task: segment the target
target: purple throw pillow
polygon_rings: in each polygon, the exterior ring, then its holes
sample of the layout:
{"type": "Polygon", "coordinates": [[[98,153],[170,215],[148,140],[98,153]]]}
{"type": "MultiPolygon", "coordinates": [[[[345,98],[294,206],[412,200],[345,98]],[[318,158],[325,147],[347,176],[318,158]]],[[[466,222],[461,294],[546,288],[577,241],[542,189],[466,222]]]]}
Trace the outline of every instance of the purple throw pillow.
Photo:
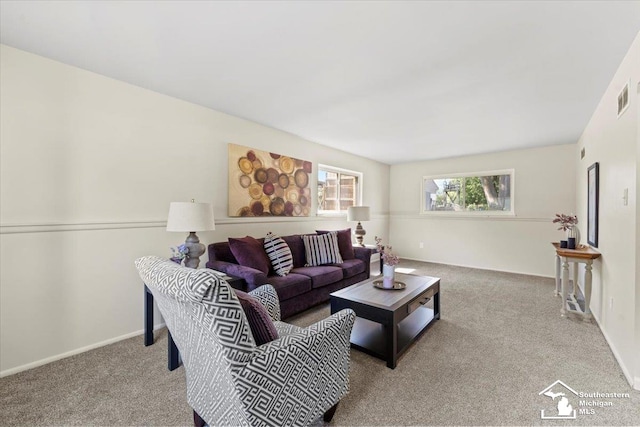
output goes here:
{"type": "Polygon", "coordinates": [[[274,324],[265,307],[254,297],[240,290],[235,290],[236,295],[238,298],[249,323],[250,328],[255,341],[258,346],[272,341],[278,338],[278,334],[274,324]]]}
{"type": "Polygon", "coordinates": [[[270,261],[265,252],[262,244],[256,239],[249,236],[242,238],[228,238],[229,245],[232,253],[240,265],[253,268],[261,271],[266,274],[269,274],[270,265],[270,261]]]}
{"type": "MultiPolygon", "coordinates": [[[[337,230],[337,235],[338,245],[341,256],[343,260],[355,259],[354,248],[353,250],[351,235],[351,229],[349,228],[344,230],[337,230]]],[[[326,230],[315,230],[319,234],[325,234],[331,232],[326,230]]]]}

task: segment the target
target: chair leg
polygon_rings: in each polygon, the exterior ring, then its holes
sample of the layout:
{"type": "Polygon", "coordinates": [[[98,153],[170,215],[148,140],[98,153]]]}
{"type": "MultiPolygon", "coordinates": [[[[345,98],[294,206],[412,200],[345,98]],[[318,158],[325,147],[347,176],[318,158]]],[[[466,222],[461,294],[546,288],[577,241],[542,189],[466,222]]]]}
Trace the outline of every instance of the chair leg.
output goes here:
{"type": "Polygon", "coordinates": [[[193,414],[194,424],[195,427],[202,427],[206,426],[206,423],[195,410],[193,410],[193,414]]]}
{"type": "Polygon", "coordinates": [[[339,402],[337,403],[327,411],[325,413],[323,418],[325,422],[330,423],[335,413],[338,406],[339,402]]]}

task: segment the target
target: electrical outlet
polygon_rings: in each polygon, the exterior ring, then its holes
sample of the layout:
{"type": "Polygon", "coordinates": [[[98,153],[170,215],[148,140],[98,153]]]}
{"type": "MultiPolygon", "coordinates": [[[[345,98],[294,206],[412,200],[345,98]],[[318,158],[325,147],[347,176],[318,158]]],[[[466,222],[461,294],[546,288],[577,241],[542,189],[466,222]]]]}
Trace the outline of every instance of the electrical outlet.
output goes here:
{"type": "Polygon", "coordinates": [[[609,309],[612,310],[613,308],[613,301],[614,301],[613,297],[611,297],[609,303],[609,309]]]}
{"type": "Polygon", "coordinates": [[[624,206],[627,206],[628,204],[628,188],[625,188],[623,191],[623,202],[624,206]]]}
{"type": "Polygon", "coordinates": [[[420,242],[419,244],[419,248],[422,249],[424,248],[424,242],[420,242]]]}

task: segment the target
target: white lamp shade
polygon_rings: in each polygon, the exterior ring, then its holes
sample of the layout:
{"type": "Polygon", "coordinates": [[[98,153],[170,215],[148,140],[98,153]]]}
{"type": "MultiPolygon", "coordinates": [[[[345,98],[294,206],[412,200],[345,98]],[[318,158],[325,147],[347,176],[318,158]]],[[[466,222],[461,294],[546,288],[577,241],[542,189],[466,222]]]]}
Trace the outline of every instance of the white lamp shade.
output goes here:
{"type": "Polygon", "coordinates": [[[370,208],[367,206],[349,206],[347,212],[347,221],[370,221],[370,208]]]}
{"type": "Polygon", "coordinates": [[[214,215],[212,205],[208,203],[178,202],[172,202],[170,206],[166,230],[174,232],[191,232],[215,230],[214,215]]]}

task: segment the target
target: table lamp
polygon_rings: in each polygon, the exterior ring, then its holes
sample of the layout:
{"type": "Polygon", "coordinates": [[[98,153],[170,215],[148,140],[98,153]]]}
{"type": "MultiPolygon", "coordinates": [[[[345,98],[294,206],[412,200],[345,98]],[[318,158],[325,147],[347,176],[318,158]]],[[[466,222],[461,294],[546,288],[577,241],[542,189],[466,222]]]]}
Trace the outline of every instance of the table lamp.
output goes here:
{"type": "Polygon", "coordinates": [[[206,231],[215,230],[213,209],[211,203],[196,203],[192,198],[192,202],[171,202],[168,217],[166,230],[172,232],[190,232],[184,244],[188,249],[185,260],[185,266],[194,269],[198,267],[200,261],[199,257],[205,253],[205,246],[201,243],[195,233],[197,231],[206,231]]]}
{"type": "Polygon", "coordinates": [[[361,221],[370,221],[370,208],[367,206],[349,206],[347,212],[347,221],[359,221],[354,232],[357,242],[360,246],[364,247],[363,238],[366,233],[361,224],[361,221]]]}

